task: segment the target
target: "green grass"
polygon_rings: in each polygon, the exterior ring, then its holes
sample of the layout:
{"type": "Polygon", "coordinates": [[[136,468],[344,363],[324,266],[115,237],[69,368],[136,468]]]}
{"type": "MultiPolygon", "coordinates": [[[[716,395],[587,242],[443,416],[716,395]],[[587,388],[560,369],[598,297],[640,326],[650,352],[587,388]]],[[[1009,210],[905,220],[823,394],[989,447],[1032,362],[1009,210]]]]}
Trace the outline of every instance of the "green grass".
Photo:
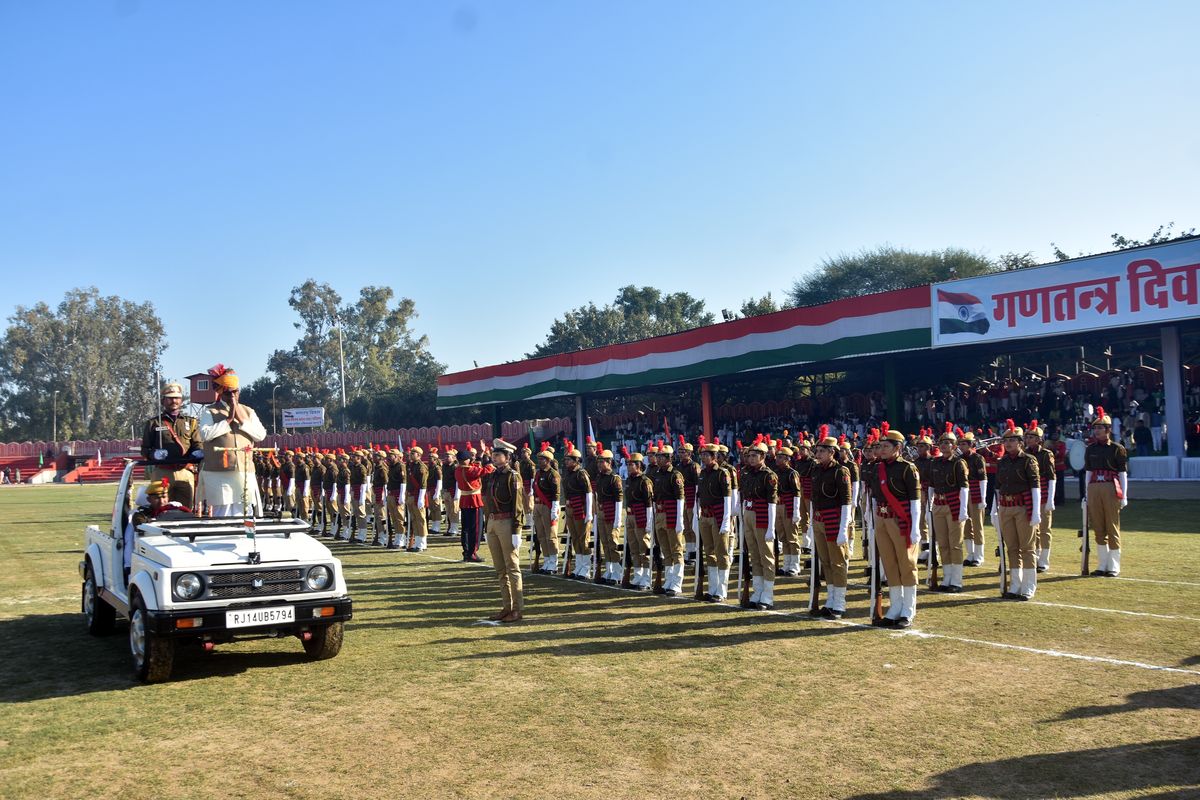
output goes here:
{"type": "MultiPolygon", "coordinates": [[[[1136,502],[1127,510],[1123,577],[1171,583],[1078,578],[1077,505],[1058,513],[1053,564],[1037,591],[1041,605],[999,602],[992,569],[967,570],[968,596],[920,595],[916,629],[948,638],[927,638],[788,615],[803,611],[806,587],[793,580],[778,583],[778,615],[624,593],[544,577],[527,578],[527,621],[505,628],[477,624],[498,602],[492,569],[460,563],[452,540],[434,535],[427,555],[337,545],[356,604],[341,656],[326,662],[307,663],[295,639],[247,642],[180,656],[172,682],[145,687],[132,680],[123,629],[111,638],[93,639],[82,630],[77,569],[84,525],[105,520],[113,487],[18,487],[0,491],[0,648],[0,797],[566,797],[847,797],[958,798],[1193,796],[1200,792],[1200,600],[1198,502],[1136,502]],[[1000,648],[997,643],[1189,670],[1170,672],[1000,648]],[[1174,618],[1135,616],[1060,606],[1145,612],[1174,618]]],[[[851,589],[849,624],[866,620],[865,590],[851,589]]]]}

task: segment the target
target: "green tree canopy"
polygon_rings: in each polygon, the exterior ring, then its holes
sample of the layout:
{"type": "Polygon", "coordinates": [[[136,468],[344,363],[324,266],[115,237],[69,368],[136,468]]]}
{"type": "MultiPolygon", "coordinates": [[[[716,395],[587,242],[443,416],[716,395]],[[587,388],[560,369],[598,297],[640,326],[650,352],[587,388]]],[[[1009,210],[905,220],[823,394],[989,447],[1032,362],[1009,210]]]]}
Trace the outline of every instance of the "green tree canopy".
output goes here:
{"type": "Polygon", "coordinates": [[[955,248],[926,252],[911,251],[887,246],[827,258],[809,275],[795,281],[788,293],[787,303],[791,306],[805,306],[956,278],[971,277],[996,271],[997,265],[985,257],[960,248],[955,248]]]}
{"type": "Polygon", "coordinates": [[[254,383],[255,396],[264,391],[268,405],[271,385],[280,384],[276,393],[280,406],[325,406],[327,420],[341,422],[341,360],[344,352],[347,411],[347,424],[352,427],[389,427],[397,425],[427,424],[433,419],[436,396],[436,379],[446,368],[431,356],[428,337],[416,335],[410,326],[417,316],[414,302],[406,297],[394,302],[394,291],[387,287],[365,286],[354,303],[343,303],[341,296],[327,284],[309,280],[293,289],[288,302],[300,318],[294,325],[302,334],[292,349],[275,351],[268,360],[269,375],[263,384],[254,383]]]}
{"type": "Polygon", "coordinates": [[[532,358],[574,351],[593,347],[632,341],[671,333],[714,323],[714,315],[705,309],[705,303],[686,292],[666,294],[655,288],[629,285],[620,289],[613,303],[602,306],[591,303],[568,311],[553,323],[545,341],[526,357],[532,358]]]}
{"type": "Polygon", "coordinates": [[[114,296],[101,296],[96,287],[71,289],[54,310],[44,302],[29,308],[18,305],[0,344],[0,436],[6,439],[50,439],[57,390],[58,439],[129,437],[131,424],[140,428],[141,419],[154,413],[159,359],[165,349],[163,326],[151,303],[136,303],[114,296]]]}

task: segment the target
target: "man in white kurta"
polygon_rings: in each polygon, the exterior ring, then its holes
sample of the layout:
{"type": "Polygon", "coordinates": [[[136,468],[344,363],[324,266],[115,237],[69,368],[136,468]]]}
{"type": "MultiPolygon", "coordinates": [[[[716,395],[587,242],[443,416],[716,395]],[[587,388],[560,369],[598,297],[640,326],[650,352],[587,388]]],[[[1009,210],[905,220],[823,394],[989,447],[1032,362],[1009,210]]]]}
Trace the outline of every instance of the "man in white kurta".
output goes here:
{"type": "Polygon", "coordinates": [[[266,431],[254,410],[239,403],[238,378],[233,372],[219,366],[210,371],[221,392],[219,401],[206,407],[201,414],[198,427],[205,455],[201,481],[201,495],[210,508],[210,514],[215,517],[234,517],[261,512],[262,506],[255,476],[252,447],[266,437],[266,431]]]}

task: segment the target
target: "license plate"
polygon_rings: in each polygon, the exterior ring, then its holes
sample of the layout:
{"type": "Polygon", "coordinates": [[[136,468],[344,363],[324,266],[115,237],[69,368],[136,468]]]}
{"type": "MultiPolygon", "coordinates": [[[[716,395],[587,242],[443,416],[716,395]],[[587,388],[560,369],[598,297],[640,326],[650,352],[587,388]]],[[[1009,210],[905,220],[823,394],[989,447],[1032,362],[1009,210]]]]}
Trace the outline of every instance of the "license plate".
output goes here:
{"type": "Polygon", "coordinates": [[[281,606],[264,608],[246,609],[226,612],[226,624],[227,628],[262,626],[295,622],[295,606],[281,606]]]}

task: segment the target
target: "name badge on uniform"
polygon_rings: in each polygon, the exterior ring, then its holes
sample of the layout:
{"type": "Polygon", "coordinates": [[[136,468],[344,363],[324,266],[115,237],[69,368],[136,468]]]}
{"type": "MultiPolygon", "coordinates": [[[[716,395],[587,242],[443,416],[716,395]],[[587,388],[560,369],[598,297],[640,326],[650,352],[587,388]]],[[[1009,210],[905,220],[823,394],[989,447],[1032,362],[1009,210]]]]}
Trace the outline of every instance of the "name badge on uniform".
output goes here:
{"type": "Polygon", "coordinates": [[[170,427],[160,425],[155,428],[156,432],[166,432],[172,429],[168,428],[170,427]]]}

